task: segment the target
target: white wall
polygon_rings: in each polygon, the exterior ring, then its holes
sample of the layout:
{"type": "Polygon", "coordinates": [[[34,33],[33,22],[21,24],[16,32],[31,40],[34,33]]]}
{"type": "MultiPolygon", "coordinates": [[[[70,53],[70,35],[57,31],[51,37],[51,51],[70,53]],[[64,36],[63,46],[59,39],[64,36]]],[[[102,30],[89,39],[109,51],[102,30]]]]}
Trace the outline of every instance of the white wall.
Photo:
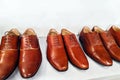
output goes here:
{"type": "Polygon", "coordinates": [[[111,25],[120,25],[120,4],[120,0],[0,0],[0,36],[4,34],[5,31],[15,27],[19,29],[22,34],[26,28],[31,27],[35,29],[36,33],[40,36],[46,36],[50,28],[56,28],[60,33],[61,28],[63,28],[64,27],[77,34],[81,30],[83,26],[87,25],[91,27],[92,29],[92,26],[97,25],[104,29],[106,29],[111,25]]]}
{"type": "MultiPolygon", "coordinates": [[[[81,30],[85,25],[90,26],[91,29],[93,25],[97,25],[104,29],[108,29],[110,25],[120,25],[120,0],[0,0],[0,39],[4,32],[12,28],[18,28],[22,34],[27,27],[32,27],[40,37],[42,36],[46,36],[50,28],[56,28],[60,33],[61,28],[65,27],[76,34],[81,31],[81,30]]],[[[64,79],[69,80],[76,80],[80,79],[83,80],[97,78],[93,80],[98,80],[98,76],[99,77],[102,77],[107,75],[108,79],[108,80],[112,80],[110,76],[117,74],[120,74],[120,68],[119,63],[114,61],[114,65],[111,67],[104,67],[97,64],[92,60],[89,57],[90,67],[89,69],[85,71],[74,68],[70,63],[69,66],[69,70],[64,73],[60,73],[53,69],[51,65],[48,62],[46,58],[46,43],[45,38],[43,38],[39,41],[41,41],[41,48],[43,55],[43,59],[41,67],[35,77],[29,79],[32,80],[39,80],[39,79],[43,80],[47,80],[51,78],[53,78],[52,80],[64,79]]],[[[10,80],[16,80],[14,79],[22,80],[22,78],[19,73],[18,69],[16,69],[16,70],[9,79],[10,80]]],[[[102,79],[104,78],[100,79],[99,80],[104,80],[102,79]]],[[[112,78],[116,78],[116,75],[115,77],[112,78]]]]}

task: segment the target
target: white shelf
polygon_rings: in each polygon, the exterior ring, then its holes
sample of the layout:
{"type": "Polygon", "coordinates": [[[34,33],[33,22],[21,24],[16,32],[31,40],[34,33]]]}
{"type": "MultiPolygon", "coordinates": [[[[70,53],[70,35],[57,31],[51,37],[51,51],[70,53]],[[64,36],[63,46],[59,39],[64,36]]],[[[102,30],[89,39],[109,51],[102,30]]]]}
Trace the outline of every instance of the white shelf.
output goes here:
{"type": "MultiPolygon", "coordinates": [[[[70,63],[69,62],[69,67],[67,71],[63,72],[56,71],[49,63],[46,57],[46,39],[45,37],[41,37],[39,40],[41,48],[42,54],[42,63],[37,73],[34,77],[26,79],[29,80],[51,80],[49,79],[54,80],[111,80],[115,79],[116,80],[120,79],[120,63],[115,61],[113,61],[113,65],[111,66],[103,66],[97,63],[87,56],[88,62],[89,60],[89,65],[90,65],[89,69],[85,70],[82,70],[75,67],[70,63]]],[[[22,78],[19,73],[18,68],[14,71],[14,73],[6,80],[27,80],[23,78],[22,78]]]]}

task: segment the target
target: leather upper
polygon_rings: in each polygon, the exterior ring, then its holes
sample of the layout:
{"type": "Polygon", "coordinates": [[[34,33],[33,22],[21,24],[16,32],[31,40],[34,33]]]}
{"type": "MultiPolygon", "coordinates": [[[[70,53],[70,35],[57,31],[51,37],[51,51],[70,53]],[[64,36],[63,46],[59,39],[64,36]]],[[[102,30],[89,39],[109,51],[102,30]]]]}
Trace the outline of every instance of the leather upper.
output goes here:
{"type": "Polygon", "coordinates": [[[48,60],[54,68],[60,71],[64,71],[68,69],[68,61],[67,56],[65,51],[63,42],[62,37],[59,33],[58,35],[52,36],[53,35],[48,35],[47,38],[47,58],[48,60]]]}
{"type": "Polygon", "coordinates": [[[36,35],[31,35],[27,36],[22,36],[21,39],[21,43],[20,47],[21,51],[23,49],[30,49],[39,48],[39,44],[38,39],[36,35]]]}
{"type": "Polygon", "coordinates": [[[19,65],[19,69],[22,77],[26,78],[34,76],[35,74],[38,70],[40,66],[42,60],[42,56],[39,44],[38,39],[36,35],[30,35],[28,36],[22,36],[21,39],[20,52],[19,65]]]}
{"type": "Polygon", "coordinates": [[[113,36],[115,40],[118,45],[119,47],[120,45],[120,29],[118,30],[114,30],[112,26],[109,30],[112,35],[113,36]]]}
{"type": "Polygon", "coordinates": [[[16,67],[18,62],[18,52],[19,54],[18,49],[18,45],[19,37],[14,35],[5,35],[7,36],[3,36],[1,41],[0,54],[0,80],[3,80],[7,78],[13,71],[16,67]]]}
{"type": "Polygon", "coordinates": [[[103,31],[105,32],[101,32],[100,35],[103,42],[106,48],[110,54],[112,58],[113,58],[118,61],[120,61],[120,49],[116,43],[113,37],[109,31],[103,31]]]}
{"type": "Polygon", "coordinates": [[[63,36],[64,42],[67,52],[69,58],[72,63],[76,66],[82,69],[87,69],[89,66],[86,56],[85,57],[84,53],[81,48],[80,45],[77,40],[75,34],[69,34],[65,35],[61,35],[63,36]]]}
{"type": "Polygon", "coordinates": [[[112,60],[109,55],[107,51],[104,47],[100,38],[99,33],[95,32],[91,32],[85,33],[84,34],[83,29],[80,34],[80,37],[79,38],[82,44],[84,51],[93,59],[99,63],[103,64],[104,65],[108,66],[112,65],[112,60]]]}
{"type": "Polygon", "coordinates": [[[5,35],[7,36],[3,36],[1,42],[1,50],[8,49],[18,49],[18,41],[19,37],[14,35],[5,35]]]}

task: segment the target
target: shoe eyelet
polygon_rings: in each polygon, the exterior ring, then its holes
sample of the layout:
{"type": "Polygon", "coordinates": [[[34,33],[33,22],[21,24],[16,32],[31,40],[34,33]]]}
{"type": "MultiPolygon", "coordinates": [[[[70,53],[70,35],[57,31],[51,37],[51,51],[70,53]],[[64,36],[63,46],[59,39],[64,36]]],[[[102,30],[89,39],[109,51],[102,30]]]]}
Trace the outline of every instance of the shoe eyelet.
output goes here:
{"type": "Polygon", "coordinates": [[[60,45],[59,39],[56,35],[53,39],[54,41],[54,45],[56,46],[60,45]]]}
{"type": "Polygon", "coordinates": [[[74,35],[70,35],[69,39],[70,39],[71,44],[73,45],[77,44],[76,39],[75,41],[74,35]]]}

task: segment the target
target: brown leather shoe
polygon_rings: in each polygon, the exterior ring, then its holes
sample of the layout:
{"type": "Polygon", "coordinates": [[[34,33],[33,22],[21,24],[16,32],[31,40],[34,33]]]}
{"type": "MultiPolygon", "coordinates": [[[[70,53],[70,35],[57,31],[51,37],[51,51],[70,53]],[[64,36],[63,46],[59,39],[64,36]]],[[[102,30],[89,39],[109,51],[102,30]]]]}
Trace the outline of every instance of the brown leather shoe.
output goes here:
{"type": "Polygon", "coordinates": [[[74,34],[69,31],[65,29],[62,29],[61,31],[63,38],[64,42],[68,55],[69,58],[72,64],[79,68],[84,69],[88,69],[89,67],[88,61],[85,55],[84,54],[84,53],[81,48],[80,45],[77,40],[75,34],[74,34]]]}
{"type": "Polygon", "coordinates": [[[15,29],[12,29],[6,33],[5,36],[2,37],[0,49],[0,80],[4,80],[11,75],[15,68],[16,68],[18,61],[18,54],[19,52],[18,47],[19,37],[20,33],[15,29]]]}
{"type": "Polygon", "coordinates": [[[79,38],[82,44],[84,51],[93,59],[99,63],[100,63],[107,66],[111,66],[112,64],[112,60],[109,55],[105,48],[104,47],[99,35],[100,34],[96,32],[92,32],[88,27],[84,27],[81,32],[80,35],[80,37],[79,38]]]}
{"type": "Polygon", "coordinates": [[[105,47],[108,51],[111,57],[116,60],[119,61],[120,61],[120,49],[116,43],[113,37],[109,31],[105,31],[100,28],[96,26],[93,28],[93,31],[95,31],[99,33],[103,43],[105,47]]]}
{"type": "Polygon", "coordinates": [[[111,28],[109,30],[114,38],[119,47],[120,47],[120,28],[116,26],[111,26],[111,28]]]}
{"type": "Polygon", "coordinates": [[[29,28],[30,29],[27,29],[21,37],[20,53],[19,66],[19,70],[22,77],[27,78],[34,76],[38,70],[41,64],[42,58],[41,52],[38,39],[36,34],[35,33],[33,29],[29,28]]]}
{"type": "Polygon", "coordinates": [[[60,71],[64,71],[68,69],[68,61],[67,56],[65,51],[63,42],[61,34],[57,34],[59,33],[54,29],[50,29],[50,30],[47,37],[47,58],[50,63],[56,70],[60,71]]]}

